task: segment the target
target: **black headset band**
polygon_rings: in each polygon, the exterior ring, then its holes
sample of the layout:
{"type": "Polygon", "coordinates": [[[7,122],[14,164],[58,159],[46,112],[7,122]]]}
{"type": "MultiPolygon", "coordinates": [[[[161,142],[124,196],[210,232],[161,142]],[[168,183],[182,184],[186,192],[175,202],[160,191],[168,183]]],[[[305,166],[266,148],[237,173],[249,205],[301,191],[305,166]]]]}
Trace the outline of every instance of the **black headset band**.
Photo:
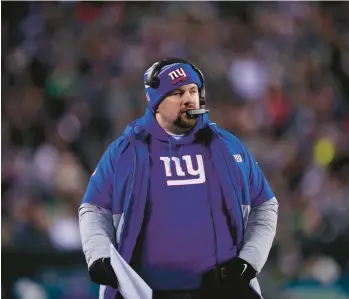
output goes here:
{"type": "Polygon", "coordinates": [[[194,65],[190,62],[186,60],[174,58],[170,58],[168,59],[159,61],[151,71],[148,75],[148,78],[154,78],[154,77],[159,75],[159,73],[163,67],[169,65],[177,63],[181,63],[190,65],[195,71],[199,73],[200,80],[201,80],[203,84],[203,80],[204,82],[203,76],[200,70],[194,65]]]}

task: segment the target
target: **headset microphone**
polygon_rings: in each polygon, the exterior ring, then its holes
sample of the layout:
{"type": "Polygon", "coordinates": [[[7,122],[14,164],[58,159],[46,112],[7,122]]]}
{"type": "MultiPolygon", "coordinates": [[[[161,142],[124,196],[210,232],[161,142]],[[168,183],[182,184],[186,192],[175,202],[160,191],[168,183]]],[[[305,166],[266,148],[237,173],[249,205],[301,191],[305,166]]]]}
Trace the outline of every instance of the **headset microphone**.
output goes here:
{"type": "Polygon", "coordinates": [[[209,110],[204,108],[200,108],[202,109],[193,109],[186,111],[186,115],[191,118],[197,117],[198,116],[209,112],[209,110]]]}

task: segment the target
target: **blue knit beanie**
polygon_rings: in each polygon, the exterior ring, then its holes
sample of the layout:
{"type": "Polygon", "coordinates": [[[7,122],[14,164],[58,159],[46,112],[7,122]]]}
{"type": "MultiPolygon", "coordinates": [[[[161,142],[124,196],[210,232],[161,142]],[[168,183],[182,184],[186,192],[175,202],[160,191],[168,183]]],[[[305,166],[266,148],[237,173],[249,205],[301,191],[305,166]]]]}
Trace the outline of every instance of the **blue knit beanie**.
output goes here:
{"type": "MultiPolygon", "coordinates": [[[[199,89],[202,88],[202,83],[198,74],[190,65],[182,63],[175,63],[168,65],[164,66],[159,73],[158,78],[159,76],[160,83],[159,87],[155,89],[145,84],[145,91],[148,102],[149,107],[155,112],[157,108],[166,95],[184,85],[188,84],[193,83],[197,85],[199,89]]],[[[154,65],[150,67],[144,75],[144,81],[146,81],[147,76],[148,72],[152,71],[154,65]]]]}

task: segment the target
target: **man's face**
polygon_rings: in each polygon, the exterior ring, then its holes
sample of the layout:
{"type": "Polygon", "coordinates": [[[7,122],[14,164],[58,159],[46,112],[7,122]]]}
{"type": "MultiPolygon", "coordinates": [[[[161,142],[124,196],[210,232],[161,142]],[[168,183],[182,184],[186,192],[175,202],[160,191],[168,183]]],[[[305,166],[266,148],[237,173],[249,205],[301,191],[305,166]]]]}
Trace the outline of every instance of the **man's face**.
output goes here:
{"type": "Polygon", "coordinates": [[[165,123],[172,124],[176,129],[183,130],[187,130],[191,128],[196,124],[197,118],[189,118],[185,112],[192,109],[199,109],[199,93],[197,85],[193,83],[183,86],[170,93],[160,104],[157,111],[161,118],[165,123]]]}

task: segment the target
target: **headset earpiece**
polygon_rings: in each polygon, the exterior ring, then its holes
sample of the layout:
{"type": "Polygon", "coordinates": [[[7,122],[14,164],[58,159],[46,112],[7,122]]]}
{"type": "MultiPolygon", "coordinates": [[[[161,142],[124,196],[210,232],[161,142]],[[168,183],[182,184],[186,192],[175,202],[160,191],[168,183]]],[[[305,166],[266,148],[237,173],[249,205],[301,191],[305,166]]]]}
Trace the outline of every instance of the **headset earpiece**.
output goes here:
{"type": "Polygon", "coordinates": [[[152,68],[149,70],[145,84],[149,85],[152,88],[156,89],[158,88],[160,84],[160,80],[158,76],[159,73],[164,66],[167,65],[167,61],[165,59],[154,64],[152,68]]]}
{"type": "Polygon", "coordinates": [[[159,87],[160,83],[160,79],[156,76],[154,77],[153,77],[148,80],[147,81],[147,86],[148,84],[151,88],[156,89],[159,87]]]}

